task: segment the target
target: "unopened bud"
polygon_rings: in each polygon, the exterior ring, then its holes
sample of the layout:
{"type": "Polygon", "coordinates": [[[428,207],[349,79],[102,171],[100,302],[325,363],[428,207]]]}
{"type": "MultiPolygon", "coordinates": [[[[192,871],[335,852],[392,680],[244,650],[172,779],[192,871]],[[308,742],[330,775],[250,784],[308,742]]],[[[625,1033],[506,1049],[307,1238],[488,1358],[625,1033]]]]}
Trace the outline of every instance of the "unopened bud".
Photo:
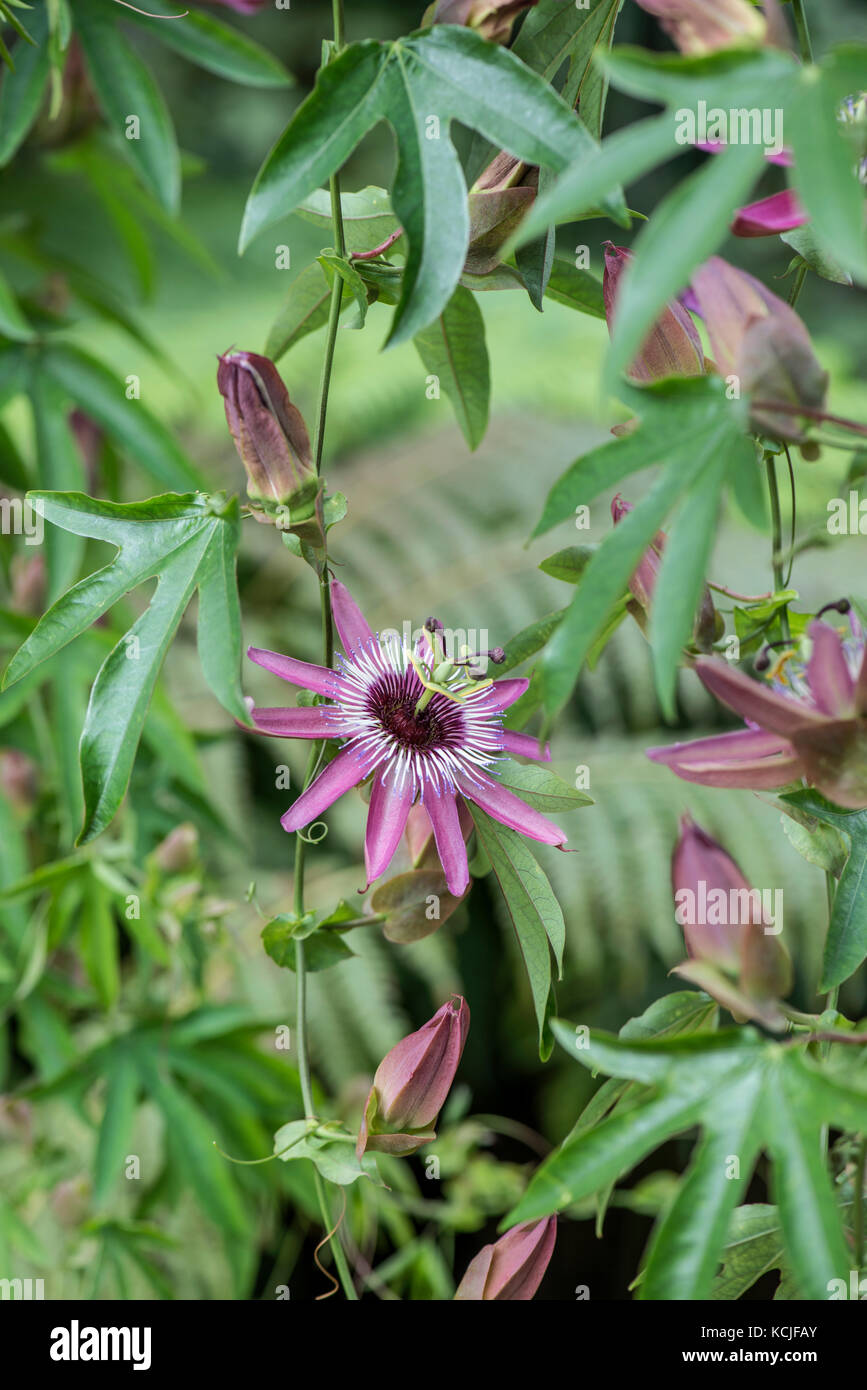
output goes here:
{"type": "Polygon", "coordinates": [[[659,19],[661,26],[683,54],[700,55],[736,45],[759,45],[764,42],[767,32],[766,19],[746,0],[636,0],[642,9],[659,19]]]}
{"type": "Polygon", "coordinates": [[[485,1246],[472,1260],[454,1295],[455,1301],[529,1301],[534,1297],[548,1266],[556,1240],[557,1224],[556,1215],[539,1221],[523,1223],[511,1229],[495,1243],[485,1246]]]}
{"type": "Polygon", "coordinates": [[[227,421],[247,475],[249,496],[268,505],[285,503],[306,482],[314,476],[309,436],[302,415],[291,402],[285,386],[273,362],[261,355],[247,352],[230,352],[219,358],[217,385],[224,398],[227,421]]]}
{"type": "Polygon", "coordinates": [[[164,873],[173,874],[185,872],[192,868],[198,856],[198,831],[192,823],[182,823],[175,827],[154,850],[154,861],[164,873]]]}
{"type": "MultiPolygon", "coordinates": [[[[695,376],[705,374],[705,361],[700,337],[687,309],[677,300],[673,300],[666,307],[648,334],[640,352],[626,373],[635,381],[650,382],[669,376],[695,376]]],[[[603,279],[603,299],[609,332],[613,331],[620,280],[632,258],[630,250],[607,241],[605,245],[605,265],[603,279]]]]}
{"type": "Polygon", "coordinates": [[[357,1151],[359,1156],[372,1149],[404,1157],[435,1138],[432,1127],[453,1083],[469,1029],[470,1015],[466,1000],[456,997],[444,1005],[422,1028],[406,1037],[389,1052],[376,1070],[358,1136],[357,1151]]]}

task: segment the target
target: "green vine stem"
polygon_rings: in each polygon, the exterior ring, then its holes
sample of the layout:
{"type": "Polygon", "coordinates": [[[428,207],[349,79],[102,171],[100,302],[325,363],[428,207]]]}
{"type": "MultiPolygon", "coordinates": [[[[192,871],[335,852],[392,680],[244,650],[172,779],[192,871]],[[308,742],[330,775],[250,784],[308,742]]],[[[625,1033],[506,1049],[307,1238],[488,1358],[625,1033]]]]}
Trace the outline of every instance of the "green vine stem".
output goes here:
{"type": "MultiPolygon", "coordinates": [[[[306,1118],[315,1118],[309,1055],[307,1024],[307,978],[304,943],[299,938],[295,943],[296,1002],[296,1047],[300,1085],[306,1118]]],[[[321,472],[326,417],[341,303],[342,279],[335,274],[332,289],[326,344],[320,387],[314,456],[316,474],[321,472]]],[[[354,1287],[345,1254],[331,1216],[324,1183],[318,1169],[314,1169],[314,1183],[324,1229],[330,1244],[340,1282],[347,1300],[357,1301],[358,1296],[354,1287]]],[[[333,663],[333,623],[330,600],[327,548],[319,570],[323,665],[330,667],[333,663]]],[[[297,918],[304,915],[304,878],[307,841],[300,835],[296,835],[294,867],[293,906],[297,918]]],[[[339,176],[335,173],[330,180],[332,223],[335,247],[342,256],[346,251],[340,196],[339,176]]],[[[342,49],[344,31],[343,0],[333,0],[334,55],[342,49]]],[[[319,742],[311,749],[302,790],[310,784],[322,755],[323,745],[319,742]]]]}
{"type": "Polygon", "coordinates": [[[805,0],[792,0],[792,10],[801,56],[805,63],[813,63],[813,52],[806,15],[805,0]]]}
{"type": "MultiPolygon", "coordinates": [[[[785,587],[784,578],[782,544],[782,520],[779,491],[777,480],[775,455],[766,451],[764,457],[766,469],[772,521],[772,566],[775,590],[779,592],[785,587]]],[[[780,620],[782,636],[788,642],[790,634],[787,609],[785,605],[780,611],[780,620]]]]}

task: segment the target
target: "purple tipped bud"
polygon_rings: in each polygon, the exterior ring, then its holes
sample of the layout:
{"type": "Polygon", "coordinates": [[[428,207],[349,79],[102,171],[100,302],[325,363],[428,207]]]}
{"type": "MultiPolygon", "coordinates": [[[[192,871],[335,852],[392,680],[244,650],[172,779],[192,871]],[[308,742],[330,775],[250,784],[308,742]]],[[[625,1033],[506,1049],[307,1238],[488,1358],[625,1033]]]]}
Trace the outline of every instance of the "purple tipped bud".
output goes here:
{"type": "MultiPolygon", "coordinates": [[[[682,376],[704,375],[705,361],[700,336],[688,312],[678,300],[668,304],[648,335],[639,354],[630,366],[628,374],[634,381],[647,382],[673,375],[682,376]]],[[[613,331],[619,282],[633,256],[629,250],[607,241],[605,245],[605,265],[603,279],[603,297],[608,330],[613,331]]]]}
{"type": "MultiPolygon", "coordinates": [[[[658,531],[629,581],[628,588],[643,615],[649,611],[654,590],[658,578],[662,553],[665,545],[666,537],[664,532],[658,531]]],[[[617,494],[612,500],[611,511],[615,526],[633,509],[633,505],[617,494]]]]}
{"type": "Polygon", "coordinates": [[[284,504],[303,484],[314,476],[309,436],[302,415],[291,402],[285,386],[274,364],[266,357],[250,352],[230,352],[220,357],[217,378],[218,387],[224,398],[227,421],[248,478],[247,490],[250,497],[268,504],[284,504]]]}
{"type": "Polygon", "coordinates": [[[359,1133],[357,1151],[360,1157],[365,1151],[376,1150],[401,1155],[409,1154],[435,1137],[432,1127],[447,1097],[455,1076],[465,1044],[470,1022],[469,1008],[463,998],[455,997],[440,1008],[422,1028],[402,1039],[383,1059],[376,1071],[359,1133]]]}
{"type": "Polygon", "coordinates": [[[184,872],[192,868],[196,861],[198,853],[198,831],[193,823],[182,823],[175,827],[156,848],[154,852],[154,859],[158,867],[165,873],[172,874],[184,872]]]}
{"type": "Polygon", "coordinates": [[[548,1266],[556,1239],[557,1223],[555,1215],[542,1220],[521,1224],[509,1231],[495,1243],[485,1246],[472,1260],[454,1296],[456,1301],[529,1301],[534,1297],[548,1266]]]}
{"type": "Polygon", "coordinates": [[[31,758],[17,749],[7,748],[0,750],[0,793],[9,803],[15,811],[25,815],[33,806],[36,799],[38,782],[36,765],[31,758]]]}
{"type": "Polygon", "coordinates": [[[470,222],[470,237],[464,269],[467,273],[485,275],[501,262],[501,249],[515,230],[535,199],[538,185],[538,167],[528,166],[506,152],[501,152],[485,169],[470,191],[468,202],[470,222]]]}
{"type": "Polygon", "coordinates": [[[488,654],[490,661],[496,665],[500,665],[504,663],[506,659],[506,653],[503,647],[497,647],[490,650],[488,654]]]}
{"type": "Polygon", "coordinates": [[[782,899],[773,894],[774,916],[770,914],[763,894],[751,886],[725,849],[685,815],[672,861],[672,881],[676,906],[676,919],[683,928],[688,954],[703,967],[711,967],[710,973],[691,977],[686,966],[682,973],[694,979],[724,1004],[750,1017],[753,1003],[783,997],[791,987],[791,963],[778,935],[782,928],[782,918],[776,916],[782,899]],[[719,972],[720,993],[714,989],[714,972],[719,972]],[[734,982],[737,993],[727,983],[734,982]]]}
{"type": "Polygon", "coordinates": [[[424,19],[425,23],[460,25],[476,29],[484,38],[501,43],[508,43],[515,18],[522,12],[534,6],[538,0],[437,0],[426,12],[424,19]]]}
{"type": "MultiPolygon", "coordinates": [[[[681,818],[680,836],[672,858],[672,884],[676,907],[676,919],[683,928],[687,950],[690,956],[733,971],[737,969],[742,928],[739,922],[729,923],[728,903],[730,890],[750,894],[749,884],[734,861],[723,848],[688,816],[681,818]]],[[[762,922],[760,899],[756,919],[753,900],[748,896],[745,902],[745,914],[748,921],[762,922]]]]}
{"type": "Polygon", "coordinates": [[[700,55],[736,45],[757,45],[763,42],[767,33],[767,21],[747,0],[636,0],[642,9],[659,19],[661,26],[683,54],[700,55]]]}

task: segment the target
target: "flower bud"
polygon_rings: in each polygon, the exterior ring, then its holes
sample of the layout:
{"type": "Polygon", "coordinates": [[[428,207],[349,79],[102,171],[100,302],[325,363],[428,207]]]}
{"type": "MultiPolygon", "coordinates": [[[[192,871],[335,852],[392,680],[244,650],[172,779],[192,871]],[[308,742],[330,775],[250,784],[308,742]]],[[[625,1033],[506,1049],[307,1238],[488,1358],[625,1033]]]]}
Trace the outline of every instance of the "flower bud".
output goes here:
{"type": "Polygon", "coordinates": [[[423,1027],[400,1041],[383,1059],[376,1071],[358,1136],[357,1153],[374,1150],[405,1157],[436,1137],[432,1127],[453,1083],[468,1033],[470,1016],[466,1001],[456,996],[441,1007],[423,1027]]]}
{"type": "Polygon", "coordinates": [[[767,32],[766,19],[746,0],[636,0],[642,9],[659,19],[661,26],[683,54],[700,55],[736,45],[760,45],[765,39],[767,32]]]}
{"type": "Polygon", "coordinates": [[[45,560],[42,554],[23,555],[19,553],[13,557],[10,567],[11,590],[10,607],[14,612],[40,615],[46,606],[45,594],[46,586],[45,560]]]}
{"type": "Polygon", "coordinates": [[[484,1247],[470,1263],[454,1295],[455,1301],[529,1301],[534,1297],[549,1263],[556,1239],[557,1221],[555,1215],[539,1221],[524,1223],[513,1228],[497,1241],[484,1247]]]}
{"type": "MultiPolygon", "coordinates": [[[[683,928],[688,955],[735,972],[740,962],[740,941],[743,929],[739,922],[729,923],[727,909],[730,891],[750,893],[749,884],[735,863],[723,848],[688,816],[681,818],[680,836],[672,858],[672,884],[676,907],[676,919],[683,928]],[[724,895],[725,905],[720,911],[716,909],[720,894],[724,895]]],[[[754,902],[748,896],[746,920],[754,921],[754,902]]],[[[758,923],[763,921],[759,910],[758,923]]]]}
{"type": "Polygon", "coordinates": [[[538,0],[437,0],[425,13],[423,23],[459,25],[476,29],[482,37],[500,43],[508,43],[514,21],[521,12],[534,6],[538,0]]]}
{"type": "Polygon", "coordinates": [[[682,926],[690,960],[675,968],[677,973],[699,985],[732,1012],[739,1021],[753,1016],[773,1027],[780,1023],[775,1001],[786,996],[792,985],[791,961],[778,936],[783,924],[769,915],[763,894],[752,887],[724,848],[685,815],[672,861],[672,879],[678,924],[682,926]]]}
{"type": "MultiPolygon", "coordinates": [[[[682,376],[704,375],[705,361],[700,336],[688,312],[678,300],[668,304],[650,331],[640,352],[629,368],[627,375],[635,381],[649,382],[673,375],[682,376]]],[[[609,333],[613,331],[619,281],[632,257],[630,250],[607,241],[604,246],[605,264],[603,279],[603,297],[609,333]]]]}
{"type": "Polygon", "coordinates": [[[227,421],[248,478],[247,490],[250,498],[268,504],[283,504],[307,481],[314,477],[309,436],[302,415],[291,402],[285,386],[274,364],[266,357],[250,352],[229,352],[219,358],[217,385],[224,398],[227,421]]]}
{"type": "MultiPolygon", "coordinates": [[[[656,534],[629,581],[628,587],[635,604],[640,612],[635,615],[638,621],[649,612],[653,593],[659,574],[660,562],[666,539],[665,533],[660,530],[656,534]]],[[[611,513],[615,526],[633,509],[633,505],[617,494],[611,502],[611,513]]]]}
{"type": "Polygon", "coordinates": [[[159,869],[168,874],[175,874],[188,871],[195,864],[198,854],[198,831],[192,823],[187,822],[178,825],[154,849],[154,861],[159,869]]]}
{"type": "MultiPolygon", "coordinates": [[[[660,529],[654,537],[629,581],[628,588],[632,596],[627,605],[629,611],[642,630],[646,632],[648,616],[659,573],[661,559],[667,539],[665,532],[660,529]]],[[[708,651],[722,634],[724,627],[722,619],[716,611],[709,588],[705,585],[694,623],[692,641],[702,651],[708,651]]],[[[615,526],[633,509],[632,504],[617,494],[610,503],[612,516],[615,526]]]]}
{"type": "Polygon", "coordinates": [[[741,392],[755,398],[752,421],[759,430],[797,442],[802,436],[795,413],[789,410],[773,411],[774,403],[786,406],[801,405],[811,410],[823,410],[829,378],[815,358],[808,332],[796,312],[752,276],[717,257],[712,257],[696,271],[690,284],[698,307],[706,325],[719,374],[734,380],[741,392]]]}
{"type": "Polygon", "coordinates": [[[25,815],[33,808],[37,794],[37,769],[32,759],[18,749],[6,748],[0,751],[0,794],[18,814],[25,815]]]}
{"type": "Polygon", "coordinates": [[[467,273],[483,275],[493,270],[501,261],[501,250],[535,200],[538,182],[537,166],[528,166],[506,152],[500,152],[480,175],[469,194],[470,239],[464,268],[467,273]]]}

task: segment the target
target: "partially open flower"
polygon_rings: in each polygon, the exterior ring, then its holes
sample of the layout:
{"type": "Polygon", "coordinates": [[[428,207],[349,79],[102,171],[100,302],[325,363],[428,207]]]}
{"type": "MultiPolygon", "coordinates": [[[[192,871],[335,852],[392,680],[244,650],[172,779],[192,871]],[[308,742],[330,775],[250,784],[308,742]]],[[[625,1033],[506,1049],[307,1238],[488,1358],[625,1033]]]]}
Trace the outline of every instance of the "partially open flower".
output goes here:
{"type": "Polygon", "coordinates": [[[471,1261],[454,1295],[455,1301],[531,1301],[537,1291],[548,1266],[556,1240],[557,1224],[556,1215],[535,1222],[527,1222],[512,1228],[496,1242],[485,1246],[471,1261]]]}
{"type": "MultiPolygon", "coordinates": [[[[688,311],[676,300],[668,304],[650,331],[638,355],[629,368],[627,375],[637,382],[650,382],[669,376],[701,376],[705,370],[705,361],[699,334],[688,311]]],[[[607,241],[604,246],[605,262],[603,281],[603,294],[606,318],[609,330],[613,331],[619,282],[632,257],[632,252],[607,241]]]]}
{"type": "Polygon", "coordinates": [[[247,490],[250,497],[269,506],[283,504],[307,482],[314,478],[309,436],[302,416],[291,402],[285,386],[274,364],[266,357],[251,352],[229,352],[220,357],[217,378],[218,387],[224,398],[227,422],[247,474],[247,490]]]}
{"type": "Polygon", "coordinates": [[[777,1003],[792,987],[792,964],[781,942],[782,889],[760,891],[752,887],[728,852],[688,816],[684,816],[672,860],[672,883],[678,923],[683,929],[689,960],[675,967],[675,973],[698,985],[725,1006],[739,1021],[755,1017],[773,1027],[781,1020],[777,1003]]]}
{"type": "Polygon", "coordinates": [[[736,45],[756,46],[763,43],[767,34],[767,25],[764,18],[748,0],[636,0],[642,9],[658,18],[662,27],[683,54],[700,55],[736,45]]]}
{"type": "Polygon", "coordinates": [[[771,687],[745,675],[718,657],[700,657],[694,667],[707,689],[744,718],[748,727],[739,731],[647,750],[648,757],[671,768],[681,779],[711,786],[776,790],[804,778],[835,803],[854,810],[867,806],[867,653],[861,628],[853,621],[849,635],[845,637],[827,622],[816,620],[809,624],[806,661],[790,651],[773,670],[771,687]]]}
{"type": "Polygon", "coordinates": [[[371,1150],[405,1157],[436,1138],[433,1127],[452,1086],[468,1034],[470,1015],[465,999],[455,997],[440,1008],[422,1028],[402,1039],[383,1059],[376,1070],[362,1120],[356,1150],[359,1157],[371,1150]]]}

